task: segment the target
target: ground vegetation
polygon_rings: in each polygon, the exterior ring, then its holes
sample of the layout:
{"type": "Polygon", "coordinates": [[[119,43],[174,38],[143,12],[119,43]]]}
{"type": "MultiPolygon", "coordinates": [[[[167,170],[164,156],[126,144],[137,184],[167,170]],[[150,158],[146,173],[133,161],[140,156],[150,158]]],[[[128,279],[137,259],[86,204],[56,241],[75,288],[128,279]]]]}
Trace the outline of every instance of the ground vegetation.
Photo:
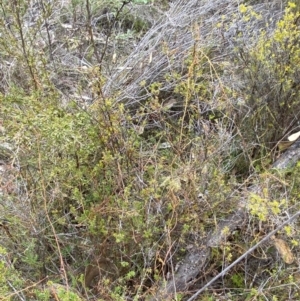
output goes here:
{"type": "Polygon", "coordinates": [[[299,269],[299,199],[300,145],[299,139],[300,85],[300,12],[299,1],[175,0],[171,1],[141,0],[114,1],[80,0],[1,0],[0,6],[0,300],[36,300],[40,301],[95,300],[115,301],[136,300],[298,300],[300,278],[299,269]]]}

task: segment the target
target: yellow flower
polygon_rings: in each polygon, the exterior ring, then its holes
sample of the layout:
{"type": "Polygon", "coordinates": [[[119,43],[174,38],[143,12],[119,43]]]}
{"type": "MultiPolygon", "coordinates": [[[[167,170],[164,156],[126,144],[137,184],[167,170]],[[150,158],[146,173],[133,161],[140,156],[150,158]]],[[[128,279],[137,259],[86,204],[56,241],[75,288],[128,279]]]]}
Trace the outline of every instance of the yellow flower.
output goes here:
{"type": "Polygon", "coordinates": [[[246,13],[247,11],[247,6],[243,4],[242,3],[239,7],[240,12],[242,13],[246,13]]]}

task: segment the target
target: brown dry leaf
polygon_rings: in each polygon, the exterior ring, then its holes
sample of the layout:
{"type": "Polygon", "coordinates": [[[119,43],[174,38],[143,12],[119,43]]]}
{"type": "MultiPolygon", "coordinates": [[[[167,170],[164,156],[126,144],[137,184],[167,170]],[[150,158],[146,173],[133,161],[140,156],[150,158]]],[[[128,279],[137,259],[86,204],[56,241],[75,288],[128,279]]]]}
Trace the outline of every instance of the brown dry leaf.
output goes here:
{"type": "Polygon", "coordinates": [[[294,261],[294,257],[292,252],[287,243],[282,239],[279,239],[274,237],[272,238],[274,245],[279,253],[284,262],[288,264],[292,264],[294,261]]]}
{"type": "Polygon", "coordinates": [[[295,141],[279,141],[278,144],[279,151],[283,151],[289,148],[294,142],[295,141]]]}

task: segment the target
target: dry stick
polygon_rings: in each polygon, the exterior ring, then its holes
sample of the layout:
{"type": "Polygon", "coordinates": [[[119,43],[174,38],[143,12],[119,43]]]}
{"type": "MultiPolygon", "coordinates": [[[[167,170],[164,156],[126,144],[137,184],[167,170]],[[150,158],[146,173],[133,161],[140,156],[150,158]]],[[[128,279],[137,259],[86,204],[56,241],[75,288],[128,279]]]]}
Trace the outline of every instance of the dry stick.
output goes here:
{"type": "Polygon", "coordinates": [[[121,6],[117,11],[114,18],[114,21],[109,27],[104,46],[104,50],[102,52],[99,64],[101,64],[107,51],[108,47],[109,38],[111,37],[113,30],[118,20],[119,16],[126,5],[133,1],[132,0],[123,1],[123,2],[121,6]]]}
{"type": "Polygon", "coordinates": [[[33,68],[33,67],[30,61],[29,54],[30,56],[29,49],[27,52],[26,47],[26,43],[24,34],[23,27],[21,20],[20,13],[20,5],[17,1],[13,1],[12,3],[14,12],[15,12],[15,16],[21,41],[23,54],[29,71],[35,90],[39,89],[38,88],[38,85],[33,68]]]}
{"type": "Polygon", "coordinates": [[[246,257],[252,252],[259,246],[266,241],[271,238],[274,234],[285,226],[298,216],[300,215],[300,211],[296,213],[286,221],[272,231],[260,241],[241,256],[237,259],[220,273],[211,280],[191,297],[186,301],[191,301],[193,300],[201,293],[213,283],[218,279],[226,274],[229,270],[246,257]]]}
{"type": "MultiPolygon", "coordinates": [[[[4,300],[10,300],[10,298],[16,296],[16,295],[22,300],[27,300],[19,295],[22,294],[23,296],[23,292],[27,291],[32,288],[36,287],[48,278],[46,277],[31,285],[19,290],[16,290],[10,282],[11,281],[7,281],[8,285],[13,289],[14,293],[11,294],[6,296],[8,298],[4,300]]],[[[1,298],[0,300],[2,300],[1,298]]]]}
{"type": "Polygon", "coordinates": [[[95,42],[94,38],[93,31],[91,24],[91,12],[89,0],[86,0],[87,18],[87,27],[91,42],[92,45],[94,50],[94,53],[96,57],[98,63],[100,64],[101,62],[95,42]]]}
{"type": "Polygon", "coordinates": [[[49,55],[50,59],[54,64],[54,68],[55,66],[55,64],[53,56],[53,52],[52,47],[53,49],[52,43],[53,45],[50,33],[49,18],[49,14],[45,7],[44,3],[45,2],[41,1],[41,5],[44,18],[44,22],[46,30],[48,40],[49,50],[49,55]]]}

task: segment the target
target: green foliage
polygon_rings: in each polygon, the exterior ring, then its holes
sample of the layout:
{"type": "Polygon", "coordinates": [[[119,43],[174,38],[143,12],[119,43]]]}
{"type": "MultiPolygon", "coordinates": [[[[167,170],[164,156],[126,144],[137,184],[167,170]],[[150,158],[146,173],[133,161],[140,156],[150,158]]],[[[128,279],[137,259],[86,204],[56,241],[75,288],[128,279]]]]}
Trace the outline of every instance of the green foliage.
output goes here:
{"type": "MultiPolygon", "coordinates": [[[[88,89],[93,98],[93,103],[84,109],[71,97],[66,100],[56,88],[53,78],[54,69],[62,79],[66,71],[56,67],[49,52],[36,48],[32,39],[22,38],[23,27],[13,21],[9,29],[2,22],[3,32],[0,37],[0,56],[4,61],[12,55],[17,66],[11,82],[0,97],[1,155],[15,171],[12,183],[17,189],[6,192],[5,182],[1,202],[1,212],[12,225],[3,232],[8,251],[0,249],[0,295],[9,298],[16,291],[25,291],[29,299],[42,300],[84,300],[94,290],[104,300],[144,299],[157,283],[165,281],[176,265],[189,250],[190,244],[195,245],[213,232],[219,220],[224,220],[236,207],[240,200],[235,172],[247,173],[257,157],[265,156],[282,131],[294,123],[295,113],[299,108],[298,78],[299,52],[297,45],[299,30],[294,21],[300,17],[293,4],[289,4],[284,16],[271,37],[262,31],[254,46],[244,50],[241,61],[245,65],[241,75],[247,84],[242,94],[245,103],[232,106],[231,99],[237,92],[224,86],[221,80],[226,65],[212,60],[213,47],[201,45],[200,28],[196,25],[191,29],[195,43],[189,50],[180,70],[175,70],[149,85],[143,79],[139,85],[151,94],[148,100],[131,110],[114,98],[104,97],[103,88],[105,84],[103,66],[93,66],[80,69],[83,87],[88,89]],[[99,267],[91,283],[86,283],[88,266],[99,267]],[[47,279],[52,279],[43,287],[36,285],[47,279]],[[168,91],[167,86],[176,83],[172,91],[168,91]],[[88,292],[83,298],[79,292],[88,292]],[[222,93],[216,93],[216,85],[222,93]],[[12,263],[6,257],[14,258],[12,263]]],[[[249,210],[261,223],[277,217],[290,205],[296,205],[299,185],[297,179],[293,177],[292,202],[272,195],[272,189],[266,186],[260,193],[252,194],[249,200],[249,210]]],[[[238,245],[246,244],[239,232],[223,245],[222,251],[218,246],[211,249],[217,269],[238,256],[238,245]]],[[[135,17],[125,7],[119,16],[128,31],[120,32],[118,38],[142,32],[147,26],[142,18],[135,17]]],[[[25,0],[20,2],[18,11],[8,1],[2,4],[3,10],[15,20],[19,17],[25,18],[28,7],[25,0]]],[[[107,4],[113,13],[125,5],[124,1],[91,1],[92,12],[107,4]]],[[[247,279],[236,270],[229,278],[236,288],[247,288],[247,279]]],[[[240,13],[244,15],[244,22],[261,18],[251,8],[240,4],[240,13]]],[[[75,36],[65,44],[76,49],[87,39],[75,36]]],[[[72,1],[74,24],[80,7],[88,2],[72,1]]],[[[162,50],[172,64],[174,57],[167,46],[162,45],[162,50]]],[[[254,288],[246,297],[259,299],[258,291],[254,288]]],[[[286,226],[284,234],[292,238],[294,229],[286,226]]],[[[42,21],[52,15],[49,6],[43,16],[42,21]]],[[[225,227],[221,234],[227,237],[232,229],[225,227]]],[[[28,35],[36,36],[38,31],[30,27],[28,35]]],[[[259,180],[263,182],[272,176],[263,174],[259,180]]],[[[131,3],[147,4],[151,1],[136,0],[131,3]]],[[[203,300],[214,300],[213,296],[203,295],[203,300]]],[[[176,296],[177,300],[184,298],[183,293],[176,296]]],[[[294,238],[292,242],[296,248],[298,239],[294,238]]],[[[296,168],[292,176],[300,174],[296,168]]],[[[261,171],[261,161],[256,170],[261,171]]]]}
{"type": "Polygon", "coordinates": [[[244,276],[240,274],[234,274],[231,276],[231,280],[234,286],[234,287],[239,288],[243,288],[244,286],[244,276]]]}
{"type": "MultiPolygon", "coordinates": [[[[100,96],[102,80],[97,68],[90,69],[90,75],[94,80],[91,88],[99,97],[87,111],[83,110],[72,102],[62,106],[58,93],[41,89],[27,93],[21,89],[14,88],[1,97],[1,116],[7,135],[1,139],[9,143],[13,142],[14,154],[21,166],[20,176],[26,184],[26,191],[31,204],[28,215],[32,217],[31,223],[38,226],[43,239],[39,241],[29,236],[23,239],[23,245],[26,249],[21,260],[23,264],[22,272],[26,273],[25,264],[36,270],[32,275],[34,281],[43,276],[44,271],[56,270],[62,261],[84,261],[86,256],[85,249],[101,249],[101,255],[113,261],[120,274],[106,285],[113,299],[118,300],[127,290],[126,283],[134,281],[151,267],[153,278],[161,279],[162,275],[160,265],[166,261],[165,257],[174,241],[178,241],[183,251],[191,236],[204,232],[203,226],[196,216],[202,216],[202,221],[211,216],[227,212],[229,204],[226,197],[231,189],[225,183],[224,174],[212,160],[210,168],[202,164],[205,153],[213,153],[218,142],[214,139],[205,142],[192,132],[192,124],[200,116],[191,100],[196,96],[204,100],[211,94],[211,87],[205,78],[202,66],[209,62],[209,58],[195,46],[189,58],[186,62],[188,73],[186,78],[179,83],[174,92],[184,99],[183,111],[180,118],[170,120],[167,115],[167,110],[159,103],[158,92],[163,83],[156,83],[152,85],[153,98],[149,99],[149,107],[139,111],[136,117],[146,120],[149,115],[156,111],[160,119],[166,126],[164,131],[151,130],[141,135],[136,129],[134,120],[122,104],[115,104],[113,99],[104,99],[100,96]],[[214,199],[196,201],[197,194],[206,189],[214,192],[214,199]],[[71,230],[77,233],[75,239],[62,235],[58,238],[57,233],[66,233],[71,230]],[[84,245],[78,245],[78,237],[87,241],[84,245]],[[150,248],[154,250],[153,256],[145,256],[150,248]],[[215,214],[214,210],[219,206],[223,208],[215,214]]],[[[48,299],[47,294],[38,290],[39,298],[48,299]]],[[[65,290],[58,290],[62,298],[67,298],[65,290]]],[[[18,203],[18,196],[13,196],[14,203],[18,203]]]]}
{"type": "Polygon", "coordinates": [[[16,295],[16,291],[20,290],[24,284],[24,282],[20,275],[16,269],[14,269],[13,265],[10,261],[7,251],[2,247],[0,247],[0,291],[1,299],[4,300],[12,300],[12,298],[16,295]]]}
{"type": "MultiPolygon", "coordinates": [[[[0,264],[0,290],[1,296],[7,296],[10,291],[9,287],[7,283],[7,276],[8,270],[5,261],[1,259],[0,264]]],[[[1,247],[0,251],[1,257],[5,256],[6,254],[6,250],[1,247]]]]}
{"type": "Polygon", "coordinates": [[[69,290],[67,290],[62,286],[58,286],[56,294],[59,299],[59,300],[64,301],[81,301],[82,299],[75,293],[69,290]]]}
{"type": "MultiPolygon", "coordinates": [[[[264,198],[254,194],[253,193],[249,201],[249,207],[251,214],[257,216],[260,221],[265,221],[269,219],[269,214],[277,215],[281,213],[281,207],[285,205],[286,201],[285,200],[281,200],[280,202],[276,200],[271,201],[269,197],[268,196],[264,198]]],[[[267,193],[265,190],[264,192],[265,196],[267,193]]]]}
{"type": "MultiPolygon", "coordinates": [[[[241,76],[245,83],[243,99],[245,104],[238,105],[238,111],[236,123],[242,136],[238,143],[245,146],[243,151],[248,154],[244,157],[250,166],[249,158],[258,160],[255,165],[261,164],[262,160],[285,134],[296,126],[297,120],[294,113],[299,111],[299,53],[299,48],[297,45],[298,38],[300,33],[297,24],[299,13],[293,9],[296,6],[290,2],[285,11],[283,18],[276,24],[276,28],[272,35],[268,35],[266,31],[262,30],[258,40],[253,47],[238,47],[240,68],[242,69],[241,76]]],[[[246,22],[254,18],[256,19],[260,17],[249,7],[241,5],[240,10],[244,17],[246,22]]]]}

